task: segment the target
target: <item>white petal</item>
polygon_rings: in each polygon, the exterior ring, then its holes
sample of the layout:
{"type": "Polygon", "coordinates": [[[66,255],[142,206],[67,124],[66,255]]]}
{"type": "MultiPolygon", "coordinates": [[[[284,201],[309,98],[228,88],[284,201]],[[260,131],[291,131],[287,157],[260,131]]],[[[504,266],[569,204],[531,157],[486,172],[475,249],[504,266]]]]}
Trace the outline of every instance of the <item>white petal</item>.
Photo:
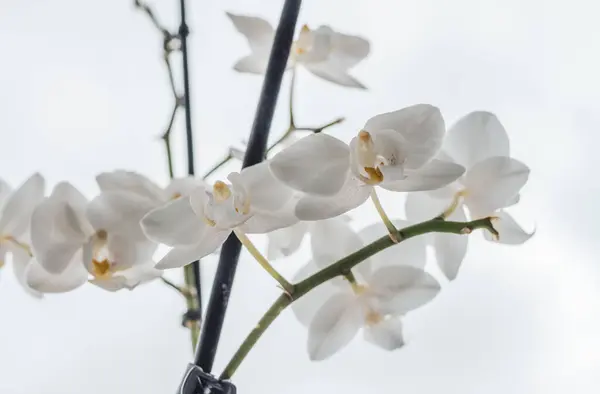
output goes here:
{"type": "Polygon", "coordinates": [[[35,173],[29,178],[7,198],[0,215],[0,233],[7,234],[17,237],[26,232],[29,226],[32,212],[36,206],[44,197],[44,191],[45,183],[44,179],[39,173],[35,173]]]}
{"type": "Polygon", "coordinates": [[[164,191],[157,185],[145,176],[134,172],[122,170],[117,170],[115,171],[102,173],[96,176],[96,180],[102,192],[130,192],[155,201],[156,203],[165,201],[168,198],[164,191]]]}
{"type": "Polygon", "coordinates": [[[307,196],[301,197],[296,206],[295,213],[299,220],[303,220],[312,221],[332,218],[347,212],[363,204],[369,197],[372,187],[364,183],[353,176],[348,176],[347,180],[338,194],[331,197],[307,196]]]}
{"type": "MultiPolygon", "coordinates": [[[[297,319],[304,325],[308,327],[313,320],[315,315],[325,302],[328,299],[340,290],[331,285],[331,281],[328,281],[312,290],[291,304],[291,307],[297,319]]],[[[318,271],[319,269],[313,261],[308,261],[296,274],[293,279],[293,283],[297,283],[307,278],[318,271]]]]}
{"type": "Polygon", "coordinates": [[[368,41],[360,37],[333,32],[331,39],[331,51],[329,55],[329,61],[344,69],[348,69],[353,67],[367,57],[370,51],[370,45],[368,41]]]}
{"type": "Polygon", "coordinates": [[[509,141],[508,136],[504,128],[495,115],[491,113],[482,111],[476,111],[468,114],[456,122],[449,130],[443,144],[443,151],[452,158],[453,161],[468,168],[481,161],[494,156],[509,156],[509,141]]]}
{"type": "Polygon", "coordinates": [[[408,266],[388,266],[379,269],[374,272],[369,283],[369,290],[373,292],[380,303],[379,312],[385,314],[402,315],[427,303],[433,299],[438,293],[440,289],[440,285],[432,276],[421,269],[408,266]]]}
{"type": "Polygon", "coordinates": [[[506,212],[501,210],[493,214],[499,219],[493,221],[493,226],[499,233],[499,238],[497,241],[492,238],[491,234],[487,231],[484,232],[484,236],[486,240],[503,244],[516,245],[521,245],[530,239],[535,233],[535,231],[528,233],[517,223],[511,215],[506,212]]]}
{"type": "Polygon", "coordinates": [[[31,289],[27,283],[26,278],[26,270],[32,258],[29,252],[23,248],[13,243],[8,242],[6,246],[9,252],[10,250],[12,257],[12,266],[14,274],[18,282],[28,294],[32,296],[37,298],[41,298],[42,294],[33,289],[31,289]]]}
{"type": "Polygon", "coordinates": [[[517,160],[506,157],[493,157],[477,163],[465,174],[464,183],[468,193],[465,198],[465,203],[469,208],[473,217],[475,218],[491,214],[497,210],[510,204],[528,180],[530,170],[526,165],[517,160]]]}
{"type": "Polygon", "coordinates": [[[179,178],[173,179],[167,187],[165,188],[164,193],[168,199],[174,199],[180,197],[184,197],[189,196],[191,192],[199,187],[205,187],[205,182],[201,179],[190,176],[189,177],[179,178]]]}
{"type": "Polygon", "coordinates": [[[74,254],[79,250],[93,232],[92,228],[85,216],[86,199],[80,192],[68,183],[62,182],[55,187],[50,197],[43,200],[34,210],[31,219],[31,239],[33,249],[39,263],[49,272],[53,274],[59,274],[64,270],[72,259],[74,254]]]}
{"type": "Polygon", "coordinates": [[[344,185],[349,171],[349,148],[345,143],[324,133],[320,133],[307,136],[277,154],[269,162],[270,168],[274,176],[282,182],[292,188],[306,193],[324,196],[332,196],[339,192],[344,185]]]}
{"type": "MultiPolygon", "coordinates": [[[[337,217],[329,219],[314,222],[310,232],[311,249],[316,264],[322,268],[328,266],[334,262],[351,254],[364,246],[363,242],[359,235],[355,232],[345,220],[337,217]]],[[[363,262],[361,266],[367,267],[369,262],[363,262]]]]}
{"type": "Polygon", "coordinates": [[[102,193],[89,203],[87,210],[87,216],[93,227],[97,230],[104,230],[108,232],[127,236],[135,240],[142,240],[146,239],[141,227],[140,221],[148,212],[156,207],[156,202],[146,197],[130,192],[110,191],[102,193]]]}
{"type": "Polygon", "coordinates": [[[289,201],[293,194],[293,190],[283,184],[274,177],[269,168],[268,162],[263,162],[246,168],[241,171],[239,178],[246,190],[249,194],[252,208],[264,211],[275,211],[280,209],[289,201]]]}
{"type": "Polygon", "coordinates": [[[189,246],[175,247],[164,256],[155,266],[158,269],[166,269],[183,267],[184,266],[202,258],[215,251],[226,239],[231,232],[232,231],[218,231],[213,228],[208,228],[196,245],[189,246]]]}
{"type": "MultiPolygon", "coordinates": [[[[432,239],[437,263],[444,275],[450,280],[454,280],[458,273],[461,265],[466,255],[468,247],[468,236],[464,235],[441,233],[434,233],[432,239]]],[[[447,220],[456,221],[466,221],[467,219],[463,208],[459,207],[447,220]]]]}
{"type": "MultiPolygon", "coordinates": [[[[381,267],[387,265],[405,265],[421,269],[425,266],[426,260],[426,244],[423,237],[413,237],[398,244],[387,248],[379,252],[371,258],[376,267],[381,267]]],[[[377,222],[361,230],[358,234],[366,245],[380,238],[388,235],[388,231],[383,223],[377,222]]],[[[406,221],[397,219],[392,221],[398,230],[411,225],[413,223],[406,221]]]]}
{"type": "Polygon", "coordinates": [[[358,331],[363,325],[364,317],[363,311],[355,296],[351,294],[336,294],[327,300],[324,304],[317,312],[309,327],[308,346],[308,351],[310,359],[314,361],[318,361],[326,359],[347,345],[356,335],[358,331]]]}
{"type": "Polygon", "coordinates": [[[165,244],[169,246],[191,245],[196,243],[201,236],[207,225],[202,219],[197,216],[191,206],[189,198],[182,197],[172,201],[165,205],[157,208],[145,215],[141,221],[142,228],[147,237],[155,242],[165,244]]]}
{"type": "Polygon", "coordinates": [[[298,250],[304,237],[308,230],[309,224],[310,223],[301,221],[291,226],[273,231],[267,234],[268,241],[267,252],[267,258],[270,260],[274,260],[283,257],[288,257],[298,250]]]}
{"type": "Polygon", "coordinates": [[[376,324],[367,326],[364,331],[364,337],[366,341],[375,345],[385,350],[391,351],[399,348],[404,345],[403,332],[402,333],[403,327],[401,319],[398,317],[391,317],[376,324]]]}
{"type": "Polygon", "coordinates": [[[316,63],[308,63],[304,64],[307,70],[316,76],[336,84],[347,87],[362,89],[367,89],[365,85],[352,76],[347,73],[346,69],[335,63],[327,61],[316,63]]]}
{"type": "Polygon", "coordinates": [[[127,278],[123,276],[114,276],[109,278],[103,279],[92,279],[88,282],[110,292],[115,292],[127,288],[127,278]]]}
{"type": "Polygon", "coordinates": [[[157,245],[149,241],[143,241],[133,242],[127,237],[116,235],[108,234],[107,247],[109,254],[109,259],[114,264],[114,269],[119,271],[127,269],[137,265],[141,265],[151,263],[153,254],[156,251],[157,245]]]}
{"type": "Polygon", "coordinates": [[[396,111],[378,115],[368,120],[364,127],[365,130],[371,133],[375,133],[381,130],[395,130],[403,137],[405,146],[402,148],[405,153],[404,162],[405,169],[415,169],[421,167],[433,158],[441,148],[445,132],[445,124],[439,109],[433,106],[424,104],[419,104],[396,111]]]}
{"type": "Polygon", "coordinates": [[[8,197],[9,197],[12,190],[8,183],[4,181],[4,180],[0,178],[0,211],[6,202],[8,197]]]}
{"type": "Polygon", "coordinates": [[[305,64],[322,62],[328,60],[330,54],[332,49],[332,40],[334,32],[329,26],[321,26],[317,29],[313,30],[302,28],[295,43],[295,48],[297,48],[292,54],[298,63],[305,64]],[[303,50],[299,53],[297,49],[303,50]]]}
{"type": "Polygon", "coordinates": [[[203,218],[205,215],[205,207],[208,198],[206,189],[203,185],[199,187],[194,189],[190,192],[189,197],[190,204],[192,208],[195,213],[199,218],[203,218]]]}
{"type": "Polygon", "coordinates": [[[415,191],[425,191],[437,189],[446,186],[460,178],[465,173],[465,168],[456,164],[435,159],[416,170],[405,170],[405,179],[400,181],[388,182],[384,181],[379,185],[387,190],[404,192],[415,191]]]}
{"type": "Polygon", "coordinates": [[[264,47],[271,47],[274,33],[272,26],[266,20],[256,17],[237,15],[227,12],[227,16],[231,19],[236,29],[248,39],[249,44],[253,51],[262,51],[264,47]]]}
{"type": "Polygon", "coordinates": [[[132,290],[139,285],[149,282],[158,278],[162,276],[163,272],[151,266],[147,265],[140,265],[131,268],[127,270],[120,273],[120,275],[126,278],[125,287],[130,290],[132,290]]]}
{"type": "Polygon", "coordinates": [[[60,274],[53,274],[47,271],[34,259],[31,260],[25,272],[26,281],[29,287],[42,293],[62,293],[71,291],[81,286],[87,282],[88,274],[81,261],[81,252],[79,252],[70,262],[66,269],[60,274]]]}
{"type": "Polygon", "coordinates": [[[450,206],[452,202],[452,197],[444,199],[433,198],[429,192],[412,192],[407,195],[405,203],[405,209],[406,217],[413,222],[419,222],[429,220],[437,216],[450,206]]]}
{"type": "Polygon", "coordinates": [[[237,61],[233,66],[234,70],[243,73],[257,74],[260,75],[264,74],[268,65],[268,52],[264,51],[262,55],[256,54],[252,54],[244,57],[237,61]]]}
{"type": "Polygon", "coordinates": [[[248,234],[263,234],[290,226],[298,222],[298,220],[292,212],[285,211],[283,212],[257,212],[253,215],[244,223],[238,227],[248,234]]]}

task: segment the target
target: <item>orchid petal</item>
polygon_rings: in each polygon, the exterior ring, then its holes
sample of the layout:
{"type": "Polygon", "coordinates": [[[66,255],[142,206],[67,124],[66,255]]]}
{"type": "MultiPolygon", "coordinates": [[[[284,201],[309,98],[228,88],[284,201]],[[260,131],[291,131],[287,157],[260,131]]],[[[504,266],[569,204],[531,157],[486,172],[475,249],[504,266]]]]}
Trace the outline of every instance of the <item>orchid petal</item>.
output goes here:
{"type": "Polygon", "coordinates": [[[101,192],[128,192],[136,194],[142,197],[148,198],[158,203],[166,200],[167,196],[161,188],[145,176],[135,172],[122,170],[117,170],[112,172],[105,172],[96,176],[96,180],[100,188],[101,192]]]}
{"type": "Polygon", "coordinates": [[[7,197],[2,209],[0,216],[0,233],[17,237],[26,232],[29,227],[32,213],[36,206],[44,197],[45,180],[39,173],[35,173],[7,197]]]}
{"type": "Polygon", "coordinates": [[[345,143],[326,134],[318,133],[303,138],[294,144],[278,153],[269,162],[270,169],[276,178],[293,189],[307,193],[322,196],[333,196],[341,190],[346,180],[349,168],[349,148],[345,143]]]}
{"type": "Polygon", "coordinates": [[[403,325],[400,317],[390,317],[376,324],[366,326],[364,332],[364,339],[368,342],[373,344],[385,350],[391,351],[404,346],[403,331],[403,325]]]}
{"type": "MultiPolygon", "coordinates": [[[[319,286],[316,287],[306,294],[291,304],[291,308],[298,320],[304,325],[308,327],[310,325],[319,309],[323,306],[324,302],[339,291],[328,281],[319,286]]],[[[313,261],[309,261],[308,263],[301,267],[294,277],[292,282],[298,283],[319,271],[319,267],[313,261]]]]}
{"type": "Polygon", "coordinates": [[[328,358],[351,342],[363,324],[364,320],[364,316],[363,311],[355,296],[351,294],[336,294],[327,300],[317,312],[309,327],[308,346],[308,351],[310,359],[314,361],[319,361],[328,358]]]}
{"type": "Polygon", "coordinates": [[[175,247],[170,251],[156,264],[155,268],[163,270],[161,269],[179,268],[198,260],[212,253],[224,242],[231,232],[230,230],[224,231],[208,227],[196,245],[175,247]]]}
{"type": "Polygon", "coordinates": [[[391,191],[407,192],[416,191],[423,191],[434,190],[448,185],[460,178],[465,173],[465,168],[457,164],[434,159],[417,170],[405,170],[406,179],[398,181],[387,182],[384,175],[384,180],[380,185],[381,187],[391,191]]]}
{"type": "Polygon", "coordinates": [[[512,245],[520,245],[528,241],[535,234],[535,230],[530,233],[526,232],[515,220],[512,216],[505,211],[496,211],[493,216],[498,218],[492,222],[494,228],[498,231],[499,235],[498,241],[497,239],[496,241],[488,231],[484,232],[484,236],[486,240],[503,244],[512,245]]]}
{"type": "Polygon", "coordinates": [[[207,225],[202,219],[198,217],[192,208],[189,198],[182,197],[172,201],[147,213],[141,220],[141,225],[145,235],[154,242],[161,243],[171,246],[191,245],[197,243],[205,229],[207,225]]]}
{"type": "Polygon", "coordinates": [[[59,274],[53,274],[47,271],[34,259],[32,259],[26,269],[25,274],[27,284],[32,289],[42,293],[64,293],[74,290],[87,282],[88,277],[88,273],[81,261],[81,251],[78,254],[74,255],[65,270],[59,274]]]}
{"type": "MultiPolygon", "coordinates": [[[[466,255],[468,247],[468,236],[459,234],[435,233],[433,236],[433,246],[435,253],[437,263],[444,275],[450,280],[454,280],[458,273],[462,263],[466,255]]],[[[448,220],[457,221],[467,221],[466,216],[463,208],[461,207],[454,211],[454,213],[448,217],[448,220]]]]}
{"type": "Polygon", "coordinates": [[[281,257],[288,257],[298,250],[304,237],[308,231],[309,223],[301,221],[291,226],[286,227],[267,233],[268,242],[267,251],[267,258],[270,260],[275,260],[281,257]]]}

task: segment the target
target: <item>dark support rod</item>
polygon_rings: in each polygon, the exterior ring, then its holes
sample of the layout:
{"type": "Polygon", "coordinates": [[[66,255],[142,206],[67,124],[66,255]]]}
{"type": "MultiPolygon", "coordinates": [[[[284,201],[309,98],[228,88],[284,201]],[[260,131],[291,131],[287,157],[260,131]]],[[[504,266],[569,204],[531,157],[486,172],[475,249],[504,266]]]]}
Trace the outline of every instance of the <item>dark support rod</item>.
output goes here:
{"type": "MultiPolygon", "coordinates": [[[[180,11],[181,21],[179,31],[179,35],[181,42],[182,59],[183,67],[184,89],[185,121],[186,126],[187,158],[188,175],[195,175],[194,160],[194,148],[192,126],[190,98],[189,66],[187,40],[189,31],[186,19],[186,7],[185,0],[180,0],[180,11]]],[[[200,265],[199,261],[193,262],[194,284],[197,295],[199,316],[202,316],[202,302],[200,265]]]]}
{"type": "MultiPolygon", "coordinates": [[[[265,155],[270,128],[281,84],[289,56],[301,3],[301,0],[286,0],[284,5],[276,32],[254,120],[243,163],[244,168],[261,162],[265,155]]],[[[206,372],[211,372],[224,320],[230,294],[241,249],[241,245],[237,238],[232,233],[223,245],[215,278],[213,285],[199,344],[194,362],[206,372]]]]}

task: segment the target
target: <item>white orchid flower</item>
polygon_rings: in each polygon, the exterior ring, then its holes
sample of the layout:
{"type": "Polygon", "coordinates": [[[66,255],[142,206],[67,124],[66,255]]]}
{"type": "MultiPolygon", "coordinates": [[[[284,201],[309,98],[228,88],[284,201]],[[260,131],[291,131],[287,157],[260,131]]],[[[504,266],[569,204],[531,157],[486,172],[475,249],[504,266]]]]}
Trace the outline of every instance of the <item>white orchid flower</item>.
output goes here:
{"type": "Polygon", "coordinates": [[[298,220],[284,208],[293,195],[293,191],[276,180],[270,173],[267,162],[244,168],[240,173],[231,173],[228,177],[230,184],[220,181],[215,182],[211,192],[202,186],[195,189],[190,195],[190,199],[178,199],[148,213],[143,219],[141,224],[147,236],[156,242],[162,243],[174,248],[155,266],[161,269],[180,267],[186,265],[211,253],[222,244],[232,231],[237,231],[239,237],[247,233],[265,233],[294,224],[298,220]]]}
{"type": "MultiPolygon", "coordinates": [[[[337,278],[316,288],[292,304],[292,308],[299,321],[309,329],[308,348],[309,357],[313,360],[323,360],[345,347],[362,328],[366,341],[386,350],[394,350],[404,345],[401,317],[407,313],[425,304],[434,298],[440,290],[440,286],[431,275],[427,274],[422,268],[425,264],[425,244],[415,237],[414,242],[401,243],[385,250],[385,254],[379,253],[355,267],[354,283],[337,278]]],[[[357,234],[341,221],[328,220],[322,230],[327,232],[327,237],[313,237],[312,247],[314,259],[299,271],[295,280],[300,280],[354,251],[360,248],[366,243],[385,235],[385,228],[379,223],[368,227],[357,234]]],[[[401,226],[407,222],[395,221],[396,225],[401,226]]]]}
{"type": "Polygon", "coordinates": [[[27,278],[29,285],[43,292],[63,292],[70,291],[88,281],[106,290],[114,291],[126,288],[130,289],[145,281],[160,276],[160,271],[154,270],[152,258],[157,246],[145,237],[139,223],[144,214],[155,206],[152,201],[139,194],[121,190],[113,190],[102,193],[90,202],[75,188],[68,183],[64,182],[57,185],[50,196],[40,203],[33,213],[31,235],[34,252],[36,259],[27,270],[27,278]]]}
{"type": "MultiPolygon", "coordinates": [[[[299,64],[318,77],[342,86],[365,89],[364,85],[349,74],[348,71],[369,55],[370,49],[369,42],[363,38],[336,32],[327,26],[321,26],[315,30],[311,30],[308,26],[304,25],[292,47],[288,67],[299,64]]],[[[265,74],[274,37],[274,29],[267,21],[257,17],[244,16],[227,13],[237,30],[247,38],[251,50],[251,54],[240,59],[234,66],[235,71],[257,74],[265,74]]]]}
{"type": "Polygon", "coordinates": [[[375,186],[394,191],[405,192],[437,189],[454,181],[464,173],[464,166],[450,162],[434,159],[442,144],[445,131],[444,121],[439,110],[431,105],[420,104],[397,111],[378,115],[368,120],[363,129],[348,145],[340,140],[322,133],[310,135],[278,153],[270,162],[270,168],[274,176],[289,187],[306,194],[297,204],[295,214],[301,220],[318,220],[337,216],[362,204],[374,191],[375,186]]]}
{"type": "MultiPolygon", "coordinates": [[[[499,238],[495,241],[506,244],[523,244],[534,234],[525,232],[504,209],[518,202],[520,190],[528,180],[530,170],[526,165],[510,157],[508,136],[504,128],[495,115],[487,112],[472,112],[462,118],[449,130],[439,157],[456,162],[467,169],[464,175],[455,182],[442,189],[435,191],[409,194],[406,201],[406,214],[409,219],[415,221],[427,220],[450,208],[448,220],[464,221],[469,217],[473,220],[488,216],[497,216],[493,226],[499,233],[499,238]]],[[[457,235],[436,233],[428,236],[435,250],[438,263],[441,269],[450,280],[455,278],[467,251],[468,238],[457,235]]],[[[493,240],[487,231],[484,235],[486,239],[493,240]]]]}
{"type": "Polygon", "coordinates": [[[327,224],[331,221],[335,221],[340,220],[344,222],[350,222],[351,218],[346,215],[341,215],[334,218],[320,221],[301,221],[288,227],[283,228],[267,233],[268,242],[267,251],[267,259],[274,260],[284,257],[288,257],[297,251],[300,247],[305,235],[310,234],[312,238],[314,233],[322,233],[322,229],[327,227],[327,224]]]}
{"type": "Polygon", "coordinates": [[[29,232],[31,216],[35,207],[44,197],[45,180],[39,173],[35,173],[13,192],[7,183],[0,179],[0,268],[4,265],[8,254],[12,255],[12,265],[14,273],[18,281],[29,294],[39,297],[39,293],[31,289],[27,284],[25,277],[25,270],[32,256],[31,247],[29,241],[29,232]]]}

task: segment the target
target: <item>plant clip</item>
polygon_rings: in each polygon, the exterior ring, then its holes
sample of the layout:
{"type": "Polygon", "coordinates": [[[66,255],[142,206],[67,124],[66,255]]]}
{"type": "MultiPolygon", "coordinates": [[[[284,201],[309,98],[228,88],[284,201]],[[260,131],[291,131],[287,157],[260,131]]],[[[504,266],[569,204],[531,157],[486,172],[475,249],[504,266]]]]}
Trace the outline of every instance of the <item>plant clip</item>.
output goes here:
{"type": "Polygon", "coordinates": [[[203,371],[200,367],[190,363],[188,366],[181,384],[176,394],[236,394],[236,388],[229,380],[220,380],[212,375],[203,371]]]}

